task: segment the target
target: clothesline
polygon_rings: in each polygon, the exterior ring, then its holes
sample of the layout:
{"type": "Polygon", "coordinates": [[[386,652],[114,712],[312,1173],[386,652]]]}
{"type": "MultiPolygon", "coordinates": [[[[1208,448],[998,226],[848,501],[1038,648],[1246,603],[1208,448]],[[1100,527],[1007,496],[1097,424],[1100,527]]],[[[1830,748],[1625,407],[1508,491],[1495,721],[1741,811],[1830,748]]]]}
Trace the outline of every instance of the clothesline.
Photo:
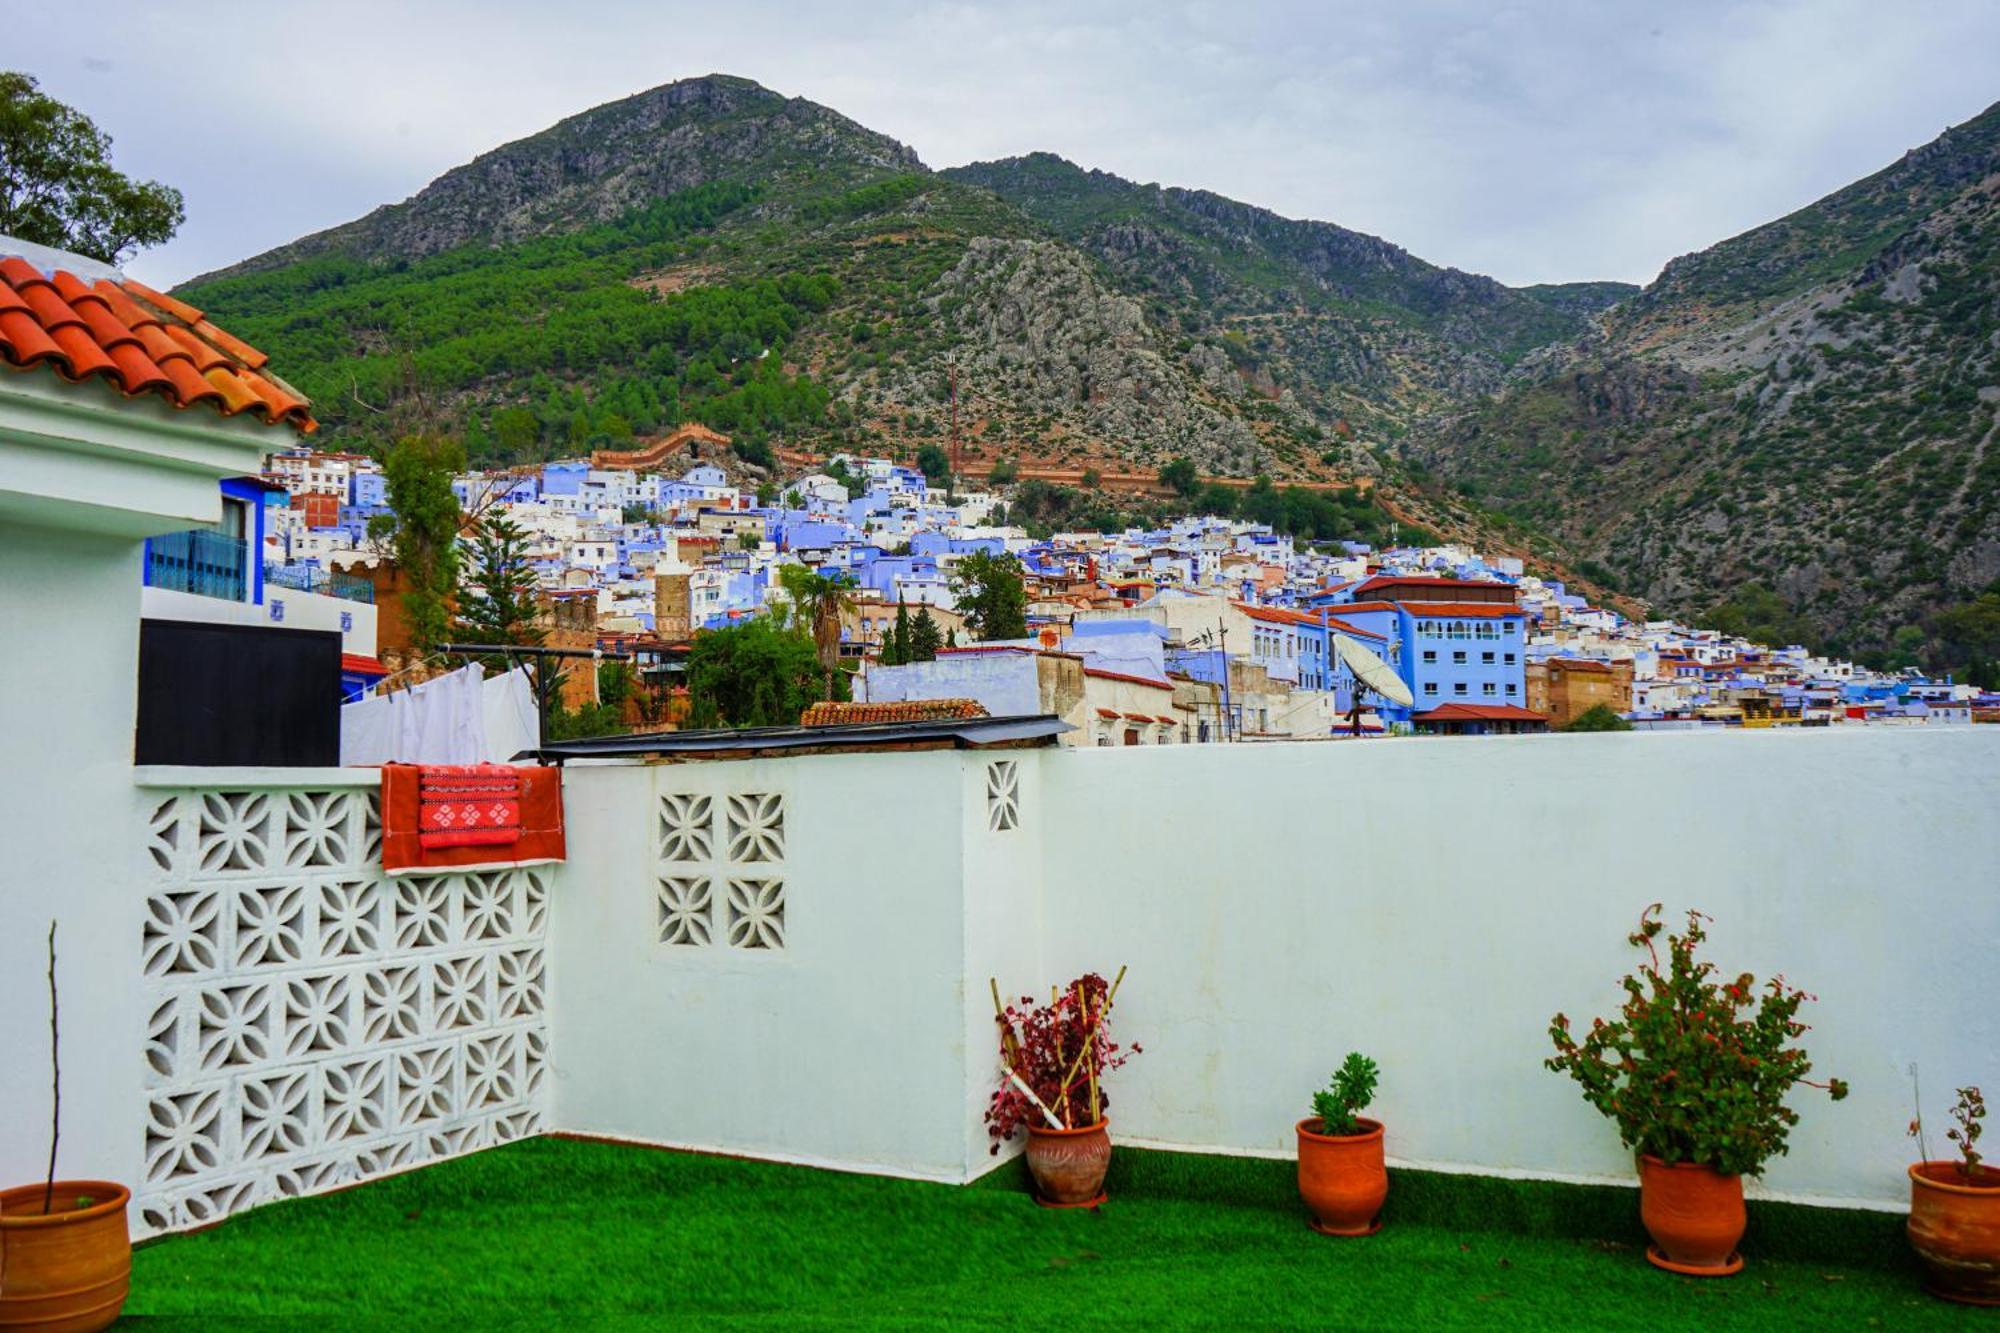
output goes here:
{"type": "Polygon", "coordinates": [[[341,711],[341,763],[346,766],[368,766],[392,763],[445,764],[504,763],[540,744],[540,718],[525,669],[519,667],[488,680],[478,662],[406,689],[344,705],[341,711]]]}

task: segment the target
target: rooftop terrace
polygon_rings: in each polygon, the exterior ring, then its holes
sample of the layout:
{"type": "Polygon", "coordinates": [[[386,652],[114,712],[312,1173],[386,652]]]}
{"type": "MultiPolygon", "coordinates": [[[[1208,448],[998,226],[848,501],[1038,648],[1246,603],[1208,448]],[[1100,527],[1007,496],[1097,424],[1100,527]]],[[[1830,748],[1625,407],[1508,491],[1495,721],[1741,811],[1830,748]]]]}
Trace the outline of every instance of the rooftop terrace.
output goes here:
{"type": "Polygon", "coordinates": [[[190,1327],[244,1317],[479,1327],[495,1317],[585,1323],[762,1318],[815,1323],[1036,1325],[1309,1324],[1322,1327],[1637,1328],[1975,1327],[1981,1313],[1928,1299],[1917,1288],[1895,1218],[1764,1204],[1752,1214],[1756,1275],[1729,1283],[1670,1277],[1637,1261],[1643,1242],[1626,1191],[1397,1172],[1384,1231],[1363,1241],[1330,1241],[1307,1228],[1287,1163],[1125,1151],[1114,1160],[1113,1202],[1097,1212],[1047,1212],[1032,1204],[1019,1163],[1009,1163],[970,1189],[576,1140],[542,1139],[500,1148],[344,1193],[274,1205],[211,1231],[157,1241],[136,1253],[130,1315],[184,1317],[190,1327]]]}

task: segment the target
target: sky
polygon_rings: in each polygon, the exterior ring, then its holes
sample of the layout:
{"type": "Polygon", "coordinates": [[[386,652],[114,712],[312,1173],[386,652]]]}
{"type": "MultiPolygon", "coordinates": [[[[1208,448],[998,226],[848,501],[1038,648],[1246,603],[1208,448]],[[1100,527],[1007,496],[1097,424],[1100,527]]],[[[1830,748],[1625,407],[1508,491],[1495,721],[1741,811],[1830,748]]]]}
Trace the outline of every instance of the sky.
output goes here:
{"type": "Polygon", "coordinates": [[[1204,188],[1253,204],[1382,236],[1429,260],[1519,284],[1595,279],[1647,282],[1666,261],[1787,213],[1884,165],[2000,99],[2000,4],[1994,0],[1646,0],[1225,3],[876,0],[787,5],[751,0],[614,0],[271,4],[94,0],[86,30],[61,5],[24,5],[8,19],[0,66],[23,69],[112,134],[116,166],[183,189],[189,214],[177,238],[127,264],[142,281],[168,285],[408,197],[448,168],[584,109],[682,77],[722,71],[825,104],[914,148],[933,168],[1043,149],[1139,181],[1204,188]]]}

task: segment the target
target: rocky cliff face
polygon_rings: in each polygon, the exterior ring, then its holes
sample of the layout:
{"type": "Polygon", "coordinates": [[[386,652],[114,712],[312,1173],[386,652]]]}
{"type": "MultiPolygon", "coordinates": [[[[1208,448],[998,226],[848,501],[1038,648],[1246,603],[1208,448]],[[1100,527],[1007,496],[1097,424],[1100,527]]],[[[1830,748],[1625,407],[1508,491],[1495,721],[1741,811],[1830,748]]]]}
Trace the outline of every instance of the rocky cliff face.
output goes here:
{"type": "MultiPolygon", "coordinates": [[[[1589,321],[1577,309],[1418,259],[1391,243],[1325,223],[1297,222],[1211,193],[1138,185],[1043,154],[931,174],[911,150],[826,108],[723,75],[682,81],[585,112],[446,173],[412,198],[196,282],[219,311],[274,319],[295,297],[262,281],[313,258],[341,263],[342,282],[468,246],[506,248],[623,217],[654,202],[721,185],[755,187],[753,200],[717,220],[699,263],[657,259],[625,280],[661,296],[817,272],[837,279],[838,295],[800,334],[790,357],[827,387],[837,408],[830,445],[864,428],[893,445],[935,441],[943,425],[937,406],[954,366],[987,455],[1059,456],[1082,465],[1153,466],[1182,452],[1213,472],[1316,476],[1378,466],[1367,445],[1466,395],[1492,391],[1529,349],[1582,334],[1589,321]]],[[[344,341],[353,355],[383,354],[383,325],[410,296],[405,283],[393,299],[355,289],[334,318],[353,325],[334,338],[299,336],[315,356],[344,341]]],[[[482,375],[465,364],[529,359],[439,355],[453,404],[476,412],[521,400],[521,375],[482,375]]],[[[495,295],[518,318],[519,295],[495,295]]]]}
{"type": "Polygon", "coordinates": [[[1245,421],[1223,409],[1246,391],[1224,355],[1212,346],[1179,358],[1137,300],[1110,290],[1082,254],[1053,241],[976,238],[960,261],[925,292],[924,300],[940,320],[946,341],[942,356],[916,369],[897,386],[908,398],[936,397],[947,365],[955,365],[966,389],[965,410],[982,415],[1010,403],[1031,405],[1054,429],[1080,437],[1125,441],[1127,461],[1153,467],[1184,453],[1209,472],[1251,471],[1261,448],[1258,436],[1245,421]]]}
{"type": "Polygon", "coordinates": [[[1536,375],[1472,410],[1435,419],[1419,432],[1412,451],[1490,505],[1538,524],[1627,588],[1670,610],[1700,610],[1748,581],[1774,588],[1833,644],[1878,650],[2000,577],[2000,106],[1874,175],[1795,214],[1670,264],[1653,286],[1603,316],[1603,335],[1541,361],[1536,375]]]}
{"type": "Polygon", "coordinates": [[[656,200],[720,180],[779,182],[794,174],[829,170],[854,175],[925,170],[913,150],[806,99],[788,99],[747,79],[715,75],[675,82],[574,116],[534,136],[502,146],[444,174],[406,202],[380,208],[357,221],[313,235],[203,279],[273,267],[333,251],[369,259],[416,259],[475,242],[501,244],[615,218],[656,200]]]}
{"type": "Polygon", "coordinates": [[[1422,503],[1476,537],[1481,507],[1521,526],[1496,543],[1536,541],[1670,610],[1695,610],[1749,580],[1775,586],[1837,642],[1878,643],[2000,574],[1999,371],[2000,107],[1809,208],[1671,264],[1645,292],[1610,282],[1515,288],[1419,259],[1389,241],[1192,190],[1138,184],[1040,153],[931,174],[910,149],[822,107],[727,76],[673,84],[589,111],[450,171],[410,200],[248,261],[195,297],[321,388],[331,438],[366,426],[341,405],[364,361],[385,393],[399,339],[465,422],[523,455],[627,443],[633,422],[709,418],[757,443],[894,450],[945,442],[954,370],[965,441],[974,459],[1009,455],[1143,469],[1184,453],[1210,472],[1301,477],[1384,471],[1392,491],[1406,461],[1438,476],[1422,503]],[[712,197],[662,228],[596,228],[587,260],[547,240],[692,192],[712,197]],[[505,336],[561,327],[565,339],[510,345],[505,336]]]}

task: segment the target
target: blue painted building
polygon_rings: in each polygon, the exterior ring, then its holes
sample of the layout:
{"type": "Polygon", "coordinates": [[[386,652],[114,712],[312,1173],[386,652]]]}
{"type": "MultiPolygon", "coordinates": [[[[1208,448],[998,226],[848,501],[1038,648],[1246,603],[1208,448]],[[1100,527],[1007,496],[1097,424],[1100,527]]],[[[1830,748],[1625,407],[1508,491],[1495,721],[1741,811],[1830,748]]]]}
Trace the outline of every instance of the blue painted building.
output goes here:
{"type": "Polygon", "coordinates": [[[1341,619],[1381,637],[1389,651],[1383,654],[1409,687],[1416,700],[1412,720],[1422,723],[1424,712],[1451,704],[1523,710],[1526,702],[1526,613],[1516,604],[1514,588],[1499,582],[1400,576],[1378,576],[1346,588],[1332,589],[1308,601],[1328,608],[1341,619]]]}
{"type": "Polygon", "coordinates": [[[589,473],[589,464],[582,462],[558,462],[545,465],[542,474],[540,489],[543,495],[579,496],[589,473]]]}

